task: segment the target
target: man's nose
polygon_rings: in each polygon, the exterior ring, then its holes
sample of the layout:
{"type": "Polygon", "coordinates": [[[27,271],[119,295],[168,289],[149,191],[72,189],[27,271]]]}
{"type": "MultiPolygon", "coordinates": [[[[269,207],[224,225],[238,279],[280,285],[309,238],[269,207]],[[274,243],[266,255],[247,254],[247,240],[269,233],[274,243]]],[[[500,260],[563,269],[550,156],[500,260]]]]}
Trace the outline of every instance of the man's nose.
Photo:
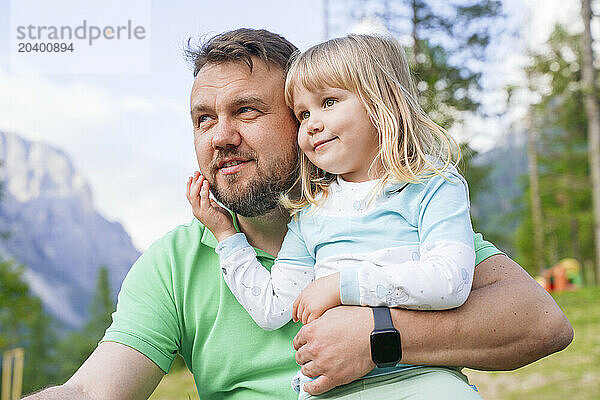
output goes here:
{"type": "Polygon", "coordinates": [[[239,132],[237,125],[232,121],[226,118],[221,118],[218,122],[215,130],[212,137],[212,142],[213,148],[218,149],[224,149],[230,147],[237,147],[241,144],[242,138],[239,132]]]}

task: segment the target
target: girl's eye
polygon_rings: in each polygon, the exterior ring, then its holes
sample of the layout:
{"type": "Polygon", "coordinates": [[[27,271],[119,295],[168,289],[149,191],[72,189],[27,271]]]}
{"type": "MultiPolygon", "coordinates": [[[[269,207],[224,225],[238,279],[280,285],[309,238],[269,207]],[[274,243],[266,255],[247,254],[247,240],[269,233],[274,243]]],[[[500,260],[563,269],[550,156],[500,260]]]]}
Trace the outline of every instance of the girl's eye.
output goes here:
{"type": "Polygon", "coordinates": [[[306,111],[304,111],[299,114],[300,119],[301,121],[309,118],[310,116],[310,112],[306,111]]]}
{"type": "Polygon", "coordinates": [[[332,107],[336,102],[336,100],[334,99],[326,99],[324,103],[325,107],[332,107]]]}

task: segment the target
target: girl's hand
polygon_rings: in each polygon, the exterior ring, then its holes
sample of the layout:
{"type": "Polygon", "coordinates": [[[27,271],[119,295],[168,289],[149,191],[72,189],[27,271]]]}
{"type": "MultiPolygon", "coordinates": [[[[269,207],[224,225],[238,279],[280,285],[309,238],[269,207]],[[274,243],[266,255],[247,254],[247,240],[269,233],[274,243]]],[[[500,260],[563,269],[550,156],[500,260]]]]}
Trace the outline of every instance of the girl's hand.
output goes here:
{"type": "Polygon", "coordinates": [[[219,242],[237,233],[230,213],[209,197],[209,183],[200,173],[196,171],[193,176],[188,179],[186,196],[192,207],[194,216],[204,224],[213,234],[219,242]]]}
{"type": "Polygon", "coordinates": [[[340,294],[340,290],[339,273],[336,273],[320,278],[314,281],[305,288],[296,299],[293,304],[293,310],[292,317],[294,322],[300,321],[305,325],[320,317],[326,311],[337,306],[341,305],[340,294]]]}

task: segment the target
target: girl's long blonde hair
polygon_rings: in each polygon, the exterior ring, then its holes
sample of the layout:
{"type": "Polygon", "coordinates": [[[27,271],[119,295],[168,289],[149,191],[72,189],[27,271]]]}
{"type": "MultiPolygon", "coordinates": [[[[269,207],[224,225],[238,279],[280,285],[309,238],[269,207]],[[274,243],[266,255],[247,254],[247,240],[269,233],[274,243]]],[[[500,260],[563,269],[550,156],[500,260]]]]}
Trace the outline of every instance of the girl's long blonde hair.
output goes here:
{"type": "MultiPolygon", "coordinates": [[[[404,50],[394,38],[370,35],[350,35],[346,37],[333,39],[317,45],[303,53],[293,56],[285,84],[285,97],[288,107],[293,108],[295,89],[302,88],[312,91],[328,87],[340,88],[351,92],[359,97],[379,135],[379,151],[371,166],[382,165],[382,170],[380,190],[387,181],[418,183],[431,176],[439,174],[450,165],[456,165],[460,158],[460,148],[447,131],[431,120],[418,104],[416,90],[404,50]]],[[[289,192],[282,196],[281,203],[293,214],[311,204],[318,205],[327,195],[329,185],[336,179],[336,175],[327,172],[312,164],[301,151],[299,155],[300,167],[298,179],[301,183],[301,192],[295,197],[289,192]],[[317,197],[323,192],[322,199],[317,197]]]]}

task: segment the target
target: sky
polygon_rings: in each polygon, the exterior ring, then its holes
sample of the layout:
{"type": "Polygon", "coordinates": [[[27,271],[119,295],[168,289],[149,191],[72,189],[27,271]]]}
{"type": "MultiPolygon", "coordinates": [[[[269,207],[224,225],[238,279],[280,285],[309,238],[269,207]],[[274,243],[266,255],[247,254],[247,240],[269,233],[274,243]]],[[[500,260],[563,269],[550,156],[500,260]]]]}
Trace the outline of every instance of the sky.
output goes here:
{"type": "MultiPolygon", "coordinates": [[[[192,216],[185,194],[186,179],[197,168],[193,147],[193,135],[189,114],[189,93],[193,80],[192,71],[182,55],[188,38],[195,42],[221,32],[241,27],[264,28],[282,34],[302,50],[324,40],[323,0],[283,1],[270,0],[247,2],[229,0],[207,1],[102,0],[82,2],[77,0],[0,0],[0,130],[12,132],[32,140],[41,141],[64,151],[91,186],[96,209],[108,219],[122,223],[132,237],[135,246],[143,251],[154,241],[179,224],[190,222],[192,216]],[[143,21],[146,39],[127,48],[131,41],[122,41],[117,45],[99,40],[90,47],[91,54],[77,53],[66,66],[49,55],[42,59],[16,57],[10,38],[15,36],[15,21],[39,24],[78,25],[83,17],[102,27],[131,19],[135,22],[143,21]],[[81,61],[87,56],[94,57],[94,64],[86,67],[81,61]]],[[[488,71],[485,85],[498,89],[507,80],[519,81],[524,48],[541,46],[557,20],[578,30],[577,15],[579,2],[575,0],[506,0],[504,6],[514,24],[522,26],[527,38],[526,45],[506,43],[499,48],[503,60],[488,71]]],[[[506,125],[506,121],[472,118],[458,135],[462,135],[481,151],[493,147],[506,125]]],[[[502,95],[497,90],[484,99],[487,108],[502,101],[502,95]]]]}

